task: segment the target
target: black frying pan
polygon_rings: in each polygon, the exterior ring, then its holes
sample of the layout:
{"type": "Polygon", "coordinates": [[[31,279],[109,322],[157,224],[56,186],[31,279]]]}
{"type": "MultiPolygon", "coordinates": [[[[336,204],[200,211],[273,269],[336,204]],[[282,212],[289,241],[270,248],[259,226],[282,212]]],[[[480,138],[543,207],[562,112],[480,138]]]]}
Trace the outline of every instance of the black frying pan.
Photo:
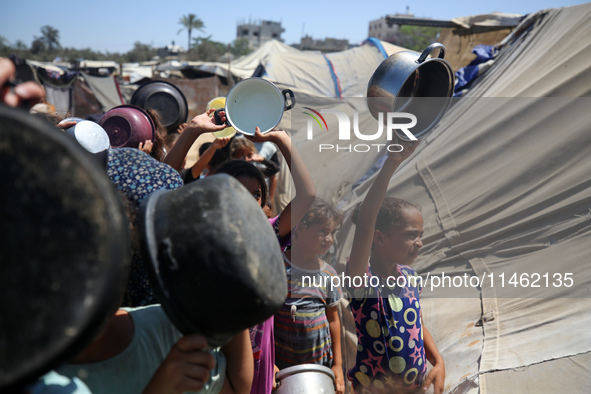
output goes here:
{"type": "Polygon", "coordinates": [[[264,321],[280,309],[287,297],[287,279],[277,238],[261,208],[249,193],[235,178],[220,173],[171,191],[158,190],[143,201],[141,211],[141,225],[146,267],[156,296],[171,320],[183,334],[201,334],[207,337],[209,346],[215,347],[223,345],[236,333],[264,321]]]}
{"type": "Polygon", "coordinates": [[[9,391],[36,378],[75,355],[92,340],[109,315],[113,315],[120,302],[124,289],[129,261],[129,238],[127,221],[120,202],[103,168],[74,139],[43,120],[25,112],[0,105],[0,345],[0,390],[9,391]]]}
{"type": "Polygon", "coordinates": [[[169,82],[158,80],[153,80],[142,85],[133,93],[130,104],[138,106],[144,109],[154,109],[158,114],[161,122],[168,132],[175,132],[179,125],[187,121],[188,113],[188,105],[185,97],[179,88],[169,82]]]}

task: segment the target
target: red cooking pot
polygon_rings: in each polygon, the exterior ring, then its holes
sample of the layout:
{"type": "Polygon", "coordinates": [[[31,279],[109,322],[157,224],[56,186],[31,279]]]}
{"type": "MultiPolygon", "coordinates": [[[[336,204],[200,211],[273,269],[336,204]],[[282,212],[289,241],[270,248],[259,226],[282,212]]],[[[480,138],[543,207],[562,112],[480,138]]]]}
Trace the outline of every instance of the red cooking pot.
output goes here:
{"type": "Polygon", "coordinates": [[[131,105],[122,105],[113,108],[104,114],[99,123],[108,134],[112,148],[127,147],[138,148],[140,142],[144,142],[147,140],[154,141],[155,129],[155,125],[149,114],[143,109],[137,106],[131,105]]]}

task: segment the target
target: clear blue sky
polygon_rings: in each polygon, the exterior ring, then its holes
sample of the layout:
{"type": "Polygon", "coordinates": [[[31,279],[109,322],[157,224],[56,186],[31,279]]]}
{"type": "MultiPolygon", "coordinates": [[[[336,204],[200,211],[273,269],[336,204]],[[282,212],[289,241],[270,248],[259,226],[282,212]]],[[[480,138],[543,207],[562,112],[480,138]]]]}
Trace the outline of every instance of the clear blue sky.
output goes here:
{"type": "Polygon", "coordinates": [[[185,48],[187,44],[187,31],[177,34],[182,27],[178,22],[182,15],[194,13],[205,23],[205,32],[193,32],[193,37],[210,35],[213,40],[228,43],[236,39],[236,24],[247,21],[271,20],[281,22],[285,30],[282,36],[286,44],[299,43],[302,33],[318,39],[327,38],[348,39],[351,44],[359,44],[367,37],[369,21],[391,14],[405,13],[407,5],[414,16],[448,20],[457,17],[497,12],[520,14],[532,13],[547,8],[556,8],[585,3],[579,0],[493,0],[489,1],[473,0],[417,0],[400,2],[389,0],[344,0],[339,2],[322,0],[281,1],[244,1],[226,0],[215,2],[188,0],[156,1],[103,0],[98,2],[71,0],[50,1],[44,0],[5,0],[0,13],[0,35],[13,44],[19,39],[29,46],[35,37],[41,36],[41,26],[50,25],[59,31],[60,42],[64,47],[87,48],[103,52],[128,52],[136,41],[158,47],[168,45],[173,41],[185,48]]]}

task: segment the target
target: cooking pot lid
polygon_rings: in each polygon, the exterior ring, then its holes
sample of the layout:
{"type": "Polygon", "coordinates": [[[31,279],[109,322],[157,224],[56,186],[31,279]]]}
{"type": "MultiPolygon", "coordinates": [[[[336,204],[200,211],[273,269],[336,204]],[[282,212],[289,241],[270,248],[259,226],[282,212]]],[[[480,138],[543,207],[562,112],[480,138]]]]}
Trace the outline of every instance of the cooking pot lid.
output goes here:
{"type": "Polygon", "coordinates": [[[129,236],[124,212],[105,171],[96,162],[93,157],[71,138],[48,123],[25,112],[0,106],[0,165],[2,169],[0,201],[0,288],[4,289],[0,308],[0,389],[15,388],[41,375],[78,353],[91,340],[107,317],[113,313],[119,304],[124,287],[129,255],[129,236]]]}
{"type": "Polygon", "coordinates": [[[153,80],[142,85],[133,93],[130,104],[139,106],[144,109],[153,109],[158,113],[161,124],[170,132],[175,132],[179,125],[186,122],[188,114],[188,107],[186,98],[180,89],[174,85],[168,82],[159,80],[153,80]]]}

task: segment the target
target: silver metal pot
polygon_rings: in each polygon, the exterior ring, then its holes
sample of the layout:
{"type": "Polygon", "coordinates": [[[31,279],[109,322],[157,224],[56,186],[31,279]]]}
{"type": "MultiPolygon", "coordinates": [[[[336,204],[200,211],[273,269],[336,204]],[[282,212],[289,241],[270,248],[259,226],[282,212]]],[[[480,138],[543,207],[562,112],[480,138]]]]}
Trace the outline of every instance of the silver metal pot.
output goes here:
{"type": "MultiPolygon", "coordinates": [[[[447,110],[451,101],[454,85],[454,75],[451,67],[447,61],[443,59],[445,52],[444,46],[439,43],[432,43],[420,54],[410,51],[395,52],[381,63],[372,76],[368,85],[367,97],[368,107],[374,118],[381,119],[386,122],[386,112],[404,112],[413,114],[417,119],[417,124],[409,130],[418,140],[428,134],[436,125],[447,110]],[[437,58],[428,58],[429,54],[436,49],[440,50],[437,58]]],[[[404,140],[410,140],[405,134],[396,129],[397,136],[404,140]]]]}
{"type": "Polygon", "coordinates": [[[335,394],[335,388],[334,384],[335,378],[333,371],[325,366],[312,364],[304,364],[283,369],[275,375],[279,385],[274,394],[318,394],[322,393],[331,394],[335,394]]]}
{"type": "Polygon", "coordinates": [[[295,104],[295,98],[293,92],[289,89],[280,90],[276,85],[271,82],[261,78],[256,77],[252,77],[243,80],[234,85],[230,90],[227,96],[225,106],[226,123],[237,131],[247,135],[254,135],[256,126],[260,128],[262,134],[271,130],[278,125],[282,118],[284,112],[293,108],[295,104]]]}

